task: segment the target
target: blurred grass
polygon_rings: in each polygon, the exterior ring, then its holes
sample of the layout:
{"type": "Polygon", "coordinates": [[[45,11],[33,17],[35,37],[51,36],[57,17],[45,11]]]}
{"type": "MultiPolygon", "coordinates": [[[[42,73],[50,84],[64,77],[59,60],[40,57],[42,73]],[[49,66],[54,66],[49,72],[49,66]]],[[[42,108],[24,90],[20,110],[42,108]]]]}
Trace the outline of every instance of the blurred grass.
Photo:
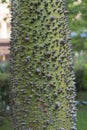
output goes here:
{"type": "MultiPolygon", "coordinates": [[[[84,105],[80,104],[82,105],[78,105],[77,110],[78,108],[77,115],[77,130],[87,130],[87,105],[84,105]]],[[[77,93],[77,100],[82,101],[87,101],[87,91],[81,91],[77,93]]]]}
{"type": "MultiPolygon", "coordinates": [[[[78,107],[77,116],[77,130],[87,130],[87,105],[81,105],[78,107]]],[[[87,95],[86,94],[86,96],[87,96],[87,95]]]]}
{"type": "Polygon", "coordinates": [[[3,125],[0,126],[0,130],[13,130],[12,125],[12,121],[10,117],[8,117],[4,120],[3,125]]]}

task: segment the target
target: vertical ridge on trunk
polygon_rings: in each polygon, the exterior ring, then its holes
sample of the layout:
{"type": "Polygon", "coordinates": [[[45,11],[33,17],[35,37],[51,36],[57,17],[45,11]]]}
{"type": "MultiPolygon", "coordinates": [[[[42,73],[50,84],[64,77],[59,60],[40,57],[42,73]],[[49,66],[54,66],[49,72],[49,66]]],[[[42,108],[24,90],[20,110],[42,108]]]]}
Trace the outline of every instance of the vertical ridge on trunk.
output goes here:
{"type": "Polygon", "coordinates": [[[10,63],[11,65],[10,69],[11,69],[11,106],[13,117],[14,130],[76,130],[75,123],[76,119],[75,96],[74,74],[73,71],[73,64],[71,56],[71,48],[69,44],[70,40],[69,34],[70,32],[68,27],[67,18],[66,2],[65,0],[33,0],[35,1],[29,0],[11,0],[12,5],[11,12],[12,16],[12,20],[11,22],[12,26],[11,41],[10,63]]]}

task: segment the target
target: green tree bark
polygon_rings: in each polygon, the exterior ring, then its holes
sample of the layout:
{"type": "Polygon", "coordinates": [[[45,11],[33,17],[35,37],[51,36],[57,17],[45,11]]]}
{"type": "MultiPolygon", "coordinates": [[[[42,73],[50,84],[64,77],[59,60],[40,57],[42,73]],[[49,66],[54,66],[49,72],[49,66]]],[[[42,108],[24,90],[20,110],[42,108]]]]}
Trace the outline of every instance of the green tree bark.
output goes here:
{"type": "Polygon", "coordinates": [[[76,130],[75,123],[76,119],[75,96],[75,88],[74,81],[73,65],[71,55],[71,48],[69,44],[70,41],[69,32],[67,21],[67,15],[66,4],[65,0],[33,0],[35,1],[29,0],[12,0],[11,4],[12,4],[11,12],[12,14],[12,18],[11,25],[12,23],[11,44],[11,51],[10,55],[11,55],[10,61],[11,65],[11,101],[13,118],[14,130],[76,130]]]}

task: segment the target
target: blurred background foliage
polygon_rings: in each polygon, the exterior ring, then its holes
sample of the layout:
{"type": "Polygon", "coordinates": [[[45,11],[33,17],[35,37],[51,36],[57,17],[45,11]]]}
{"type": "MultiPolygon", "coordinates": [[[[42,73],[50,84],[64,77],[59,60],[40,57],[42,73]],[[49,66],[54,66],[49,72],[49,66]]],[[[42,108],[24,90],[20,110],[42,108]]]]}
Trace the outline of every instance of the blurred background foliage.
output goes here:
{"type": "MultiPolygon", "coordinates": [[[[76,79],[75,80],[76,84],[76,88],[77,94],[76,100],[80,101],[83,100],[87,101],[87,0],[67,0],[67,7],[69,12],[68,19],[69,23],[69,27],[71,31],[71,43],[73,50],[73,55],[74,67],[76,79]]],[[[0,62],[0,130],[12,130],[10,114],[9,95],[9,64],[7,61],[4,61],[0,62]]],[[[78,109],[77,120],[78,118],[77,126],[78,130],[87,130],[87,105],[83,106],[83,104],[80,104],[78,107],[79,111],[78,109]],[[85,111],[85,115],[84,113],[85,111]]],[[[4,0],[3,2],[5,2],[4,0]]]]}
{"type": "Polygon", "coordinates": [[[7,115],[9,115],[10,110],[9,103],[10,102],[9,99],[9,65],[7,61],[3,61],[1,62],[0,63],[0,125],[2,125],[4,121],[4,119],[5,119],[7,115]]]}
{"type": "Polygon", "coordinates": [[[68,0],[67,3],[67,7],[69,12],[68,19],[69,23],[69,27],[71,31],[71,38],[72,38],[71,42],[73,50],[73,55],[74,65],[76,78],[75,82],[76,80],[76,87],[77,91],[87,90],[87,0],[68,0]]]}
{"type": "Polygon", "coordinates": [[[73,50],[73,55],[74,67],[76,79],[75,78],[76,85],[76,89],[77,93],[76,100],[78,101],[77,104],[78,104],[77,107],[78,111],[77,112],[77,129],[80,130],[87,130],[87,0],[67,0],[67,7],[69,12],[68,19],[69,23],[69,27],[71,31],[71,42],[73,50]]]}

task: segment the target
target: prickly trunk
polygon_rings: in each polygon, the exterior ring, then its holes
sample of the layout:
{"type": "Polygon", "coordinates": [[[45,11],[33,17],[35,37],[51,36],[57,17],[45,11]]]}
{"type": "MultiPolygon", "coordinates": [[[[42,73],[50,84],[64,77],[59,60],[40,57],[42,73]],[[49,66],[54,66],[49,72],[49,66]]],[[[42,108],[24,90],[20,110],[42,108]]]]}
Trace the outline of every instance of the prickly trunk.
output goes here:
{"type": "Polygon", "coordinates": [[[12,18],[11,25],[12,23],[11,44],[11,51],[10,55],[11,55],[10,61],[11,65],[11,105],[13,117],[14,130],[76,130],[75,125],[76,116],[75,101],[74,102],[75,95],[74,76],[73,69],[73,65],[71,55],[71,49],[69,44],[70,40],[69,34],[70,32],[68,28],[67,19],[67,15],[68,11],[66,9],[66,4],[65,0],[14,0],[10,3],[12,3],[11,14],[12,12],[12,18]]]}

